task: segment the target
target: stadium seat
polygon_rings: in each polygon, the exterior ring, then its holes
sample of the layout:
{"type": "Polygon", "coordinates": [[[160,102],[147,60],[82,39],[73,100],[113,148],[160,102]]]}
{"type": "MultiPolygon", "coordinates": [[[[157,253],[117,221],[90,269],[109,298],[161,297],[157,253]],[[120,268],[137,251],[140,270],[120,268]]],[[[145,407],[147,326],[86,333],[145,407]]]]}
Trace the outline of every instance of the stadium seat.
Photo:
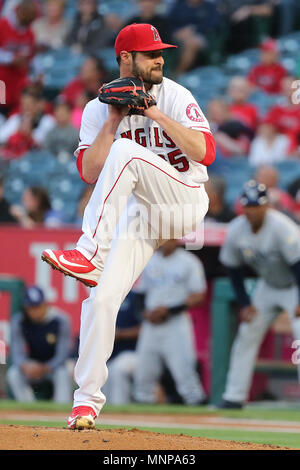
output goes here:
{"type": "Polygon", "coordinates": [[[227,187],[225,197],[226,200],[229,205],[232,205],[236,199],[240,194],[242,190],[243,184],[247,181],[252,178],[253,174],[253,170],[249,165],[247,157],[241,157],[234,157],[226,159],[226,164],[225,171],[223,171],[222,175],[226,181],[227,187]]]}
{"type": "Polygon", "coordinates": [[[100,59],[102,59],[104,65],[106,69],[112,73],[118,71],[118,65],[116,60],[114,48],[110,47],[111,48],[103,48],[96,52],[100,59]]]}
{"type": "Polygon", "coordinates": [[[258,49],[249,49],[239,54],[233,55],[228,57],[224,65],[224,70],[227,74],[232,76],[235,75],[247,75],[250,70],[254,65],[258,63],[259,59],[259,54],[258,49]]]}
{"type": "Polygon", "coordinates": [[[280,38],[279,37],[278,44],[279,42],[279,47],[283,56],[285,56],[287,52],[288,53],[293,53],[298,54],[300,45],[300,34],[299,30],[294,32],[290,33],[280,38]]]}
{"type": "Polygon", "coordinates": [[[270,108],[274,106],[283,102],[284,102],[284,97],[281,95],[273,95],[265,93],[262,91],[256,91],[251,94],[249,98],[249,102],[254,104],[259,108],[261,116],[267,113],[270,108]]]}
{"type": "Polygon", "coordinates": [[[290,160],[283,161],[274,165],[277,168],[279,176],[279,184],[282,189],[287,189],[288,186],[295,180],[300,177],[300,164],[299,160],[293,159],[288,159],[290,160]]]}
{"type": "Polygon", "coordinates": [[[283,57],[281,61],[282,65],[286,68],[290,75],[295,75],[297,71],[298,59],[298,57],[291,56],[287,57],[283,57]]]}
{"type": "Polygon", "coordinates": [[[50,88],[61,89],[69,82],[78,75],[81,65],[85,59],[85,55],[76,54],[69,48],[61,48],[63,49],[53,50],[46,53],[37,55],[34,61],[34,66],[36,70],[44,75],[44,83],[46,88],[50,88]]]}
{"type": "Polygon", "coordinates": [[[122,0],[101,0],[101,3],[99,8],[99,12],[104,15],[111,14],[115,14],[123,19],[126,19],[131,17],[132,16],[136,15],[136,3],[131,0],[124,1],[122,0]]]}

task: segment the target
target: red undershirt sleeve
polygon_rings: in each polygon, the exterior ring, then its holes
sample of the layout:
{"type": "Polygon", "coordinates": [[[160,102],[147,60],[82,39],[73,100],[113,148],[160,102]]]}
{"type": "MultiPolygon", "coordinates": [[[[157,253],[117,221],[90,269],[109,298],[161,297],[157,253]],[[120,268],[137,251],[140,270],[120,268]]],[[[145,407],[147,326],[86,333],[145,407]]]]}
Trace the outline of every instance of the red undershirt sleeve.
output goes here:
{"type": "Polygon", "coordinates": [[[81,178],[85,183],[89,183],[83,178],[82,169],[82,161],[84,153],[86,149],[81,149],[78,154],[76,162],[77,168],[81,178]]]}
{"type": "Polygon", "coordinates": [[[206,144],[206,153],[204,158],[200,163],[206,166],[208,166],[212,164],[215,159],[216,154],[215,149],[215,142],[213,136],[209,133],[203,132],[206,144]]]}

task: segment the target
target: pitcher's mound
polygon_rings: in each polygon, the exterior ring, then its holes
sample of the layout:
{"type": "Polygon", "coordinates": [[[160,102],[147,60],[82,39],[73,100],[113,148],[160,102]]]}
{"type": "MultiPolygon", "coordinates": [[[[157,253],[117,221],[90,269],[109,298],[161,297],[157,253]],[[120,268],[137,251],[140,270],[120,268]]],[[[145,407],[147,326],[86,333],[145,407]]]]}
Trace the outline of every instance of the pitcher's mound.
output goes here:
{"type": "Polygon", "coordinates": [[[0,449],[3,450],[270,450],[287,449],[277,446],[256,444],[248,442],[243,443],[211,439],[181,435],[170,435],[139,430],[137,429],[100,429],[80,431],[73,431],[63,428],[34,427],[28,426],[4,425],[0,425],[0,449]]]}

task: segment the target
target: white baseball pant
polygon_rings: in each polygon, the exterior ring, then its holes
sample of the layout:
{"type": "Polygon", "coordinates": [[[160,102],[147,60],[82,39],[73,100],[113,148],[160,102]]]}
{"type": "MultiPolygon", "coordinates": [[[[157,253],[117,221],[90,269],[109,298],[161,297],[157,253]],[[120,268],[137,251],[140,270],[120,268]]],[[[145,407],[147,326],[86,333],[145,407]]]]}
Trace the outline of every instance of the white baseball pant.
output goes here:
{"type": "MultiPolygon", "coordinates": [[[[16,400],[26,402],[32,402],[36,400],[33,388],[34,383],[39,383],[39,380],[33,381],[29,381],[20,368],[13,364],[7,371],[7,381],[16,400]]],[[[66,366],[64,365],[58,367],[45,377],[53,382],[54,392],[53,400],[58,403],[69,403],[72,395],[71,388],[71,377],[66,366]]]]}
{"type": "Polygon", "coordinates": [[[173,316],[163,323],[158,325],[145,321],[142,326],[137,346],[137,363],[135,375],[135,390],[134,394],[137,401],[145,403],[155,403],[155,388],[160,378],[163,368],[163,364],[166,364],[171,374],[178,392],[185,402],[190,405],[199,403],[205,396],[196,368],[196,359],[193,328],[190,316],[186,313],[182,313],[173,316]]]}
{"type": "MultiPolygon", "coordinates": [[[[294,286],[284,289],[276,289],[267,284],[264,280],[260,279],[258,282],[253,295],[252,303],[256,308],[258,313],[250,323],[243,322],[240,324],[237,335],[232,346],[229,369],[227,377],[226,386],[223,398],[230,401],[243,402],[247,400],[256,359],[261,344],[269,328],[277,315],[282,311],[287,311],[290,317],[293,332],[295,339],[300,339],[300,318],[295,318],[295,311],[299,301],[298,288],[294,286]]],[[[298,371],[300,378],[300,367],[298,371]]]]}
{"type": "Polygon", "coordinates": [[[79,356],[74,372],[75,380],[79,386],[74,395],[74,406],[86,405],[92,407],[98,415],[105,402],[105,395],[100,391],[107,378],[107,370],[106,363],[112,352],[114,342],[116,317],[122,302],[150,259],[155,250],[160,246],[162,239],[171,238],[178,233],[182,236],[192,232],[205,216],[208,208],[208,199],[203,184],[196,184],[154,153],[128,139],[118,139],[113,144],[84,214],[83,227],[83,234],[78,243],[77,248],[100,269],[101,273],[98,286],[92,289],[90,297],[82,303],[79,356]],[[154,222],[145,213],[144,209],[154,209],[154,222]],[[163,213],[163,219],[158,227],[156,216],[163,213]],[[169,224],[172,231],[171,235],[164,236],[169,224]],[[150,226],[153,237],[146,234],[150,226]],[[175,217],[169,217],[175,209],[175,217]],[[136,227],[140,228],[139,234],[136,227]]]}

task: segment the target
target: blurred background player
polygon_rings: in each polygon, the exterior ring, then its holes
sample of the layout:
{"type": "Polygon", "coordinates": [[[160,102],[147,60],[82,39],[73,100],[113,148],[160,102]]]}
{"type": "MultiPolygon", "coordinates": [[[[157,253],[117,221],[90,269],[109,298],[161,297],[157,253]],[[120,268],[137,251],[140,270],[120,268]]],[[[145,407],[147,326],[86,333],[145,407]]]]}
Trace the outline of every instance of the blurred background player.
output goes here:
{"type": "Polygon", "coordinates": [[[54,390],[53,400],[59,403],[66,403],[71,401],[71,380],[65,364],[70,352],[70,323],[68,318],[55,308],[50,306],[46,303],[43,291],[37,286],[29,286],[26,291],[22,313],[14,315],[11,322],[11,348],[12,364],[7,373],[7,380],[13,395],[16,400],[24,402],[30,402],[35,401],[34,387],[46,379],[52,381],[54,390]]]}
{"type": "Polygon", "coordinates": [[[136,291],[145,296],[145,310],[143,315],[144,319],[137,345],[137,364],[135,376],[135,398],[138,402],[147,403],[155,403],[155,393],[164,365],[168,368],[175,383],[177,391],[185,403],[191,405],[204,403],[206,397],[196,370],[196,361],[193,330],[191,319],[187,313],[188,308],[201,304],[204,298],[206,290],[206,282],[202,264],[194,255],[178,247],[178,240],[169,240],[153,256],[146,267],[137,284],[136,291]]]}
{"type": "Polygon", "coordinates": [[[269,207],[266,186],[251,179],[244,187],[244,191],[241,197],[241,203],[244,208],[244,215],[238,217],[230,223],[226,240],[220,252],[220,260],[226,267],[239,305],[241,309],[240,314],[241,322],[232,348],[225,392],[220,407],[225,408],[242,408],[247,399],[256,358],[259,348],[266,333],[276,316],[283,311],[287,311],[290,317],[294,338],[300,338],[300,244],[299,231],[297,225],[285,215],[269,207]],[[259,278],[253,295],[251,299],[245,289],[243,269],[244,265],[252,268],[259,278]]]}
{"type": "Polygon", "coordinates": [[[221,176],[213,175],[209,179],[205,184],[205,188],[209,198],[210,203],[208,212],[205,219],[206,222],[210,220],[215,222],[224,223],[230,222],[235,216],[234,212],[228,205],[225,200],[226,185],[226,181],[221,176]]]}

